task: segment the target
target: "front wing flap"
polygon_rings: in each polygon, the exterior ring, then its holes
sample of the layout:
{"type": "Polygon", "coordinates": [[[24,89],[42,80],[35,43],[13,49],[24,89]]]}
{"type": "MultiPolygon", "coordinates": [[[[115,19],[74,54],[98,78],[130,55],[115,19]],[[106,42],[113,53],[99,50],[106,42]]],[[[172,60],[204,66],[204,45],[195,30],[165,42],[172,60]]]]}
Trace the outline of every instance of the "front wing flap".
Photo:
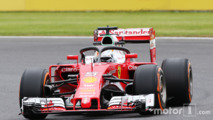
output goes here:
{"type": "Polygon", "coordinates": [[[136,111],[138,106],[139,107],[137,103],[141,103],[144,104],[145,107],[142,109],[147,110],[152,109],[154,106],[154,94],[150,94],[148,95],[135,95],[129,96],[131,95],[123,96],[118,96],[112,97],[110,101],[107,109],[81,109],[80,107],[76,109],[67,109],[66,106],[66,102],[61,98],[48,98],[30,97],[25,97],[22,99],[22,103],[21,112],[23,113],[31,111],[31,112],[36,113],[57,113],[76,112],[91,112],[104,111],[102,112],[108,111],[110,112],[111,111],[113,112],[136,111]]]}

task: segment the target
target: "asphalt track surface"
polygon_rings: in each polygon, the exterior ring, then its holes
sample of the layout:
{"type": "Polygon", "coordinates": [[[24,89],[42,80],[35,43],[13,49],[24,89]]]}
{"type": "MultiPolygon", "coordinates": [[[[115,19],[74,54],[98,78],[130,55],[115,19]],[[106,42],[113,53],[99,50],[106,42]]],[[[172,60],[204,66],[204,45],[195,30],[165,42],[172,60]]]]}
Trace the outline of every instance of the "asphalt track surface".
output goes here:
{"type": "MultiPolygon", "coordinates": [[[[0,107],[0,120],[20,120],[24,119],[21,115],[17,115],[20,113],[19,106],[18,98],[19,92],[19,83],[23,72],[26,68],[35,67],[39,67],[48,68],[49,65],[54,64],[60,61],[66,61],[66,55],[70,55],[79,54],[79,49],[83,47],[90,46],[92,45],[92,38],[23,38],[13,38],[0,38],[0,107]]],[[[161,119],[168,120],[192,119],[203,120],[213,120],[213,73],[212,75],[213,67],[212,63],[213,57],[213,39],[179,39],[177,38],[169,40],[170,39],[163,39],[157,40],[157,62],[160,66],[164,58],[168,58],[181,57],[190,59],[193,69],[193,76],[194,84],[193,97],[192,104],[196,106],[196,117],[184,117],[183,114],[188,115],[188,107],[180,107],[172,108],[179,110],[183,108],[183,110],[180,114],[176,112],[170,114],[156,115],[147,115],[141,116],[137,113],[121,114],[115,114],[109,115],[94,113],[96,114],[70,114],[48,115],[47,120],[68,120],[97,119],[101,120],[114,119],[130,120],[149,119],[157,120],[161,119]]],[[[137,61],[149,61],[148,52],[148,45],[134,44],[129,44],[125,46],[130,49],[134,53],[138,53],[139,57],[137,61]]],[[[190,107],[194,110],[194,106],[190,107]]],[[[191,115],[194,115],[194,111],[193,111],[191,115]]]]}

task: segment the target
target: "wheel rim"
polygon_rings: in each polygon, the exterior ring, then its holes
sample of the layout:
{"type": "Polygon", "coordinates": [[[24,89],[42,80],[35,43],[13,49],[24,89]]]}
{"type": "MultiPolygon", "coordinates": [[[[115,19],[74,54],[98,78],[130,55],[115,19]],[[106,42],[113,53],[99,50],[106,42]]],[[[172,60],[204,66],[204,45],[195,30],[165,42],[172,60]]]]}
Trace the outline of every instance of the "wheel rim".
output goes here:
{"type": "Polygon", "coordinates": [[[189,65],[189,74],[188,72],[189,76],[188,74],[189,84],[189,96],[190,94],[189,98],[190,96],[190,102],[193,94],[193,84],[192,79],[193,81],[192,76],[192,70],[190,64],[189,65]]]}
{"type": "Polygon", "coordinates": [[[166,102],[166,87],[163,75],[161,73],[160,78],[160,93],[162,101],[165,105],[166,102]]]}
{"type": "Polygon", "coordinates": [[[51,82],[49,78],[49,74],[48,71],[45,75],[44,79],[43,88],[43,96],[45,97],[46,96],[45,85],[46,85],[50,82],[51,82]]]}

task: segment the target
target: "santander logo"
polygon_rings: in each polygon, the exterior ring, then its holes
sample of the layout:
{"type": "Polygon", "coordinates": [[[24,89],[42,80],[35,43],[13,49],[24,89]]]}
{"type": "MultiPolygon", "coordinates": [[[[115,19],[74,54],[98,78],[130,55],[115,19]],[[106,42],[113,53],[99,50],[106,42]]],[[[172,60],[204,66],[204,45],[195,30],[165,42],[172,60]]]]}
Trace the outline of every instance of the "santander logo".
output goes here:
{"type": "MultiPolygon", "coordinates": [[[[148,28],[137,28],[135,29],[124,29],[112,30],[108,31],[111,33],[109,34],[115,34],[125,36],[137,36],[146,35],[150,35],[150,29],[148,28]]],[[[106,31],[104,30],[99,30],[98,33],[99,36],[103,34],[106,34],[106,31]]]]}

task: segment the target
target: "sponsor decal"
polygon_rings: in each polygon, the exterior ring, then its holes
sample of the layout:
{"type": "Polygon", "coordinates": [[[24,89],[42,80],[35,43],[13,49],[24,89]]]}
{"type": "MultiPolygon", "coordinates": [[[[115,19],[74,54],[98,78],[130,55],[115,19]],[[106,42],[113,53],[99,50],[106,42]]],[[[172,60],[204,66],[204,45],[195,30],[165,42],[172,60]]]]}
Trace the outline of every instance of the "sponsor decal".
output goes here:
{"type": "Polygon", "coordinates": [[[97,81],[97,78],[93,77],[87,77],[82,80],[86,83],[95,83],[93,82],[97,81]]]}
{"type": "Polygon", "coordinates": [[[117,70],[112,70],[108,73],[110,74],[114,74],[116,71],[117,70]]]}
{"type": "Polygon", "coordinates": [[[128,65],[128,70],[136,70],[137,68],[137,66],[134,66],[130,65],[129,67],[128,65]]]}
{"type": "Polygon", "coordinates": [[[81,89],[79,93],[81,96],[90,95],[94,95],[96,93],[96,89],[92,88],[93,89],[81,89]]]}
{"type": "Polygon", "coordinates": [[[54,106],[54,104],[51,99],[48,104],[44,105],[44,107],[49,107],[54,106]]]}
{"type": "Polygon", "coordinates": [[[150,38],[150,40],[152,40],[156,37],[155,36],[153,33],[150,38]]]}
{"type": "Polygon", "coordinates": [[[93,97],[95,95],[91,94],[81,94],[83,95],[79,95],[79,97],[84,98],[89,97],[93,97]]]}
{"type": "Polygon", "coordinates": [[[95,95],[95,92],[79,92],[79,95],[83,96],[87,95],[90,96],[95,95]]]}
{"type": "Polygon", "coordinates": [[[122,77],[121,76],[121,66],[118,66],[118,78],[122,77]]]}
{"type": "Polygon", "coordinates": [[[95,76],[99,73],[97,72],[88,72],[84,75],[87,76],[95,76]]]}
{"type": "Polygon", "coordinates": [[[83,84],[84,87],[94,87],[94,85],[92,84],[83,84]]]}
{"type": "Polygon", "coordinates": [[[116,73],[116,68],[113,64],[113,66],[110,66],[109,69],[109,73],[112,74],[116,73]]]}
{"type": "MultiPolygon", "coordinates": [[[[126,36],[136,36],[145,35],[149,35],[150,33],[150,29],[148,28],[135,28],[137,29],[133,28],[135,29],[125,29],[111,30],[109,31],[111,35],[112,34],[116,34],[126,36]]],[[[98,36],[103,35],[101,34],[106,34],[105,30],[99,30],[98,32],[98,36]]]]}
{"type": "Polygon", "coordinates": [[[95,89],[81,89],[80,92],[95,92],[95,89]]]}
{"type": "Polygon", "coordinates": [[[75,72],[80,71],[78,70],[80,69],[76,68],[65,67],[61,69],[61,72],[75,72]]]}
{"type": "Polygon", "coordinates": [[[152,49],[156,47],[155,44],[155,39],[151,40],[150,41],[150,49],[152,49]]]}

